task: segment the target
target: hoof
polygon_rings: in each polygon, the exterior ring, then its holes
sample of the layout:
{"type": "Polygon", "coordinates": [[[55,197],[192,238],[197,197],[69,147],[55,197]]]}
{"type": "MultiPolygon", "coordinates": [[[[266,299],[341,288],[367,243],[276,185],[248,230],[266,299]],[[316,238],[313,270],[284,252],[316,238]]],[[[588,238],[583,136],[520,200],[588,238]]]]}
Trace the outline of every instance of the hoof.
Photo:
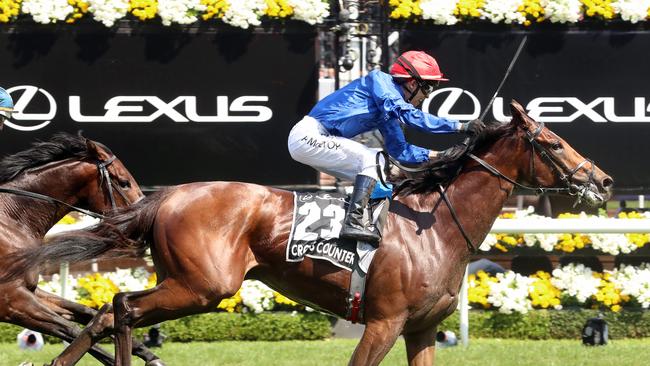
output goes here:
{"type": "Polygon", "coordinates": [[[155,360],[150,361],[145,364],[145,366],[166,366],[164,362],[163,361],[159,359],[155,359],[155,360]]]}
{"type": "MultiPolygon", "coordinates": [[[[30,362],[25,361],[25,362],[20,363],[19,366],[34,366],[34,364],[30,362]]],[[[43,365],[46,366],[48,365],[43,365]]]]}

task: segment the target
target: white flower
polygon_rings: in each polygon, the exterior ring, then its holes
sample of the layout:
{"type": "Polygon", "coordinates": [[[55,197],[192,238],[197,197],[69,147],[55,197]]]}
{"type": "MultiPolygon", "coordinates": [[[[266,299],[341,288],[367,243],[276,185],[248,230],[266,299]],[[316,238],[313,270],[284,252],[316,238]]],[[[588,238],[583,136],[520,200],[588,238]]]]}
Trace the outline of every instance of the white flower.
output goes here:
{"type": "Polygon", "coordinates": [[[93,14],[93,18],[108,27],[113,26],[116,20],[120,19],[126,16],[129,8],[129,0],[88,0],[89,6],[88,11],[93,14]]]}
{"type": "Polygon", "coordinates": [[[323,22],[323,19],[329,15],[329,3],[318,0],[287,0],[288,5],[292,7],[294,12],[292,16],[293,19],[304,21],[312,25],[323,22]]]}
{"type": "Polygon", "coordinates": [[[582,264],[571,263],[563,267],[553,270],[552,274],[551,283],[565,294],[576,297],[579,302],[583,303],[590,297],[598,292],[598,287],[600,284],[600,279],[594,276],[592,270],[582,264]]]}
{"type": "Polygon", "coordinates": [[[622,19],[629,22],[634,23],[645,20],[648,16],[648,10],[650,7],[650,0],[620,0],[610,3],[616,13],[620,14],[622,19]]]}
{"type": "Polygon", "coordinates": [[[638,248],[635,244],[629,241],[627,237],[623,234],[591,234],[589,237],[591,241],[593,248],[612,255],[617,255],[621,253],[629,253],[638,248]]]}
{"type": "Polygon", "coordinates": [[[247,309],[255,313],[260,313],[266,310],[270,310],[275,306],[274,297],[274,291],[259,281],[251,280],[247,280],[243,282],[240,292],[240,295],[242,299],[242,303],[245,305],[247,309]]]}
{"type": "Polygon", "coordinates": [[[251,26],[256,26],[261,24],[260,18],[264,15],[267,8],[266,0],[239,0],[233,1],[231,0],[227,9],[222,19],[224,22],[233,26],[246,29],[251,26]]]}
{"type": "MultiPolygon", "coordinates": [[[[60,296],[62,295],[61,279],[59,274],[53,274],[49,282],[45,282],[43,278],[39,276],[39,280],[38,287],[44,291],[60,296]]],[[[78,293],[76,289],[77,283],[77,279],[72,276],[73,275],[68,275],[66,283],[66,291],[65,298],[70,299],[77,300],[79,297],[78,293]]]]}
{"type": "Polygon", "coordinates": [[[200,12],[206,10],[206,6],[201,4],[199,0],[159,0],[158,5],[158,15],[161,17],[163,25],[169,26],[173,23],[184,24],[190,24],[195,22],[198,20],[197,15],[200,12]]]}
{"type": "Polygon", "coordinates": [[[483,242],[479,247],[479,250],[484,251],[488,251],[498,242],[495,234],[488,234],[485,238],[483,242]]]}
{"type": "Polygon", "coordinates": [[[112,281],[115,285],[119,287],[121,292],[137,291],[144,290],[146,286],[149,273],[144,268],[128,269],[122,269],[116,268],[116,272],[108,272],[102,276],[112,281]]]}
{"type": "Polygon", "coordinates": [[[487,19],[496,24],[502,22],[509,24],[515,23],[516,24],[523,24],[526,19],[524,15],[517,10],[523,4],[523,0],[486,0],[486,1],[482,10],[481,8],[482,18],[487,19]]]}
{"type": "Polygon", "coordinates": [[[580,0],[541,0],[540,4],[544,9],[545,17],[555,23],[564,23],[571,22],[569,23],[577,22],[582,17],[581,8],[582,5],[580,0]]]}
{"type": "Polygon", "coordinates": [[[26,14],[31,14],[35,22],[45,24],[53,23],[65,20],[70,14],[74,12],[74,8],[70,5],[69,5],[67,0],[25,0],[22,4],[22,12],[26,14]]]}
{"type": "Polygon", "coordinates": [[[498,308],[499,312],[509,314],[513,312],[527,313],[532,307],[528,298],[529,288],[535,280],[510,271],[504,273],[499,273],[496,275],[498,282],[490,282],[490,292],[487,299],[489,303],[498,308]]]}
{"type": "Polygon", "coordinates": [[[525,209],[521,210],[515,210],[514,214],[514,218],[516,219],[527,218],[546,218],[545,216],[541,216],[534,213],[535,210],[533,206],[529,206],[525,209]]]}
{"type": "Polygon", "coordinates": [[[524,234],[523,237],[526,246],[531,247],[537,244],[545,251],[553,251],[556,244],[557,244],[560,235],[552,233],[548,234],[539,234],[524,234]]]}
{"type": "Polygon", "coordinates": [[[423,0],[420,4],[423,19],[432,19],[435,24],[446,25],[452,25],[457,23],[458,19],[454,15],[454,11],[458,0],[423,0]]]}
{"type": "Polygon", "coordinates": [[[620,289],[622,295],[627,295],[635,298],[641,305],[645,309],[650,308],[650,263],[645,263],[638,267],[636,267],[623,265],[620,269],[612,271],[610,279],[618,289],[620,289]]]}

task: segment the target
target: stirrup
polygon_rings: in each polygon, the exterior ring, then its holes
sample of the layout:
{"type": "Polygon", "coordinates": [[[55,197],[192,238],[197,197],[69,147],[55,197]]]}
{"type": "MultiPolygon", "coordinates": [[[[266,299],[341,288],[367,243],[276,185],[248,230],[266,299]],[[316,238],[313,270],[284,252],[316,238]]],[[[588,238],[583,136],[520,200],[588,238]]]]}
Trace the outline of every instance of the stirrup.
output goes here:
{"type": "Polygon", "coordinates": [[[344,227],[341,231],[339,237],[345,239],[349,239],[359,241],[367,242],[371,244],[377,244],[381,240],[381,236],[375,232],[375,228],[371,225],[370,227],[361,229],[354,227],[344,227]]]}

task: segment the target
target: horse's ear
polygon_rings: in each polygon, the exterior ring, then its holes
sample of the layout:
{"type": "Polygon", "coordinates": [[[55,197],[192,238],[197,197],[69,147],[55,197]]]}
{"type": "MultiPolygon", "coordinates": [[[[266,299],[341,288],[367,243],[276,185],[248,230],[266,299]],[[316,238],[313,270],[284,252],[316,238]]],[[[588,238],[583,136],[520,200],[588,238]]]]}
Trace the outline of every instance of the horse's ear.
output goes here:
{"type": "Polygon", "coordinates": [[[100,160],[102,159],[101,154],[101,150],[99,146],[93,141],[89,139],[85,138],[86,145],[88,153],[92,156],[100,160]]]}
{"type": "Polygon", "coordinates": [[[525,125],[527,120],[528,116],[524,108],[520,103],[513,99],[510,104],[510,108],[512,117],[512,123],[519,125],[525,125]]]}

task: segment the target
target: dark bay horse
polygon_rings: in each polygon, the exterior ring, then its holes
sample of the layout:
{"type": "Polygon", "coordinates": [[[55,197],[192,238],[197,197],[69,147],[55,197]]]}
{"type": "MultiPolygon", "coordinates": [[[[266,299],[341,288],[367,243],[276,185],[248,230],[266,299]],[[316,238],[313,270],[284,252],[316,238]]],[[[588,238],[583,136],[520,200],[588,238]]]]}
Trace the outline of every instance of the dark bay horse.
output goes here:
{"type": "MultiPolygon", "coordinates": [[[[159,192],[128,208],[88,231],[66,234],[52,240],[51,244],[22,254],[14,259],[22,265],[36,266],[45,261],[52,262],[88,260],[102,253],[121,252],[140,252],[150,245],[159,281],[156,287],[144,291],[121,293],[114,297],[112,314],[103,309],[86,331],[83,341],[76,340],[57,361],[59,365],[75,362],[90,344],[106,334],[114,325],[117,365],[130,365],[131,329],[189,315],[212,311],[221,300],[236,293],[245,278],[256,278],[296,300],[344,317],[347,310],[350,273],[317,259],[291,263],[285,262],[285,252],[292,225],[294,198],[291,192],[250,184],[230,182],[182,184],[159,192]]],[[[464,158],[461,172],[447,187],[447,196],[457,215],[457,223],[426,172],[402,188],[391,204],[383,239],[368,272],[365,305],[365,331],[350,360],[350,365],[378,365],[400,335],[404,335],[409,365],[432,365],[437,324],[456,309],[458,293],[471,252],[461,231],[462,226],[469,240],[476,245],[482,242],[516,183],[537,187],[561,187],[566,194],[578,194],[591,205],[601,205],[609,195],[614,181],[590,161],[584,158],[562,139],[529,117],[520,105],[512,102],[512,121],[490,129],[475,148],[473,158],[464,158]]]]}
{"type": "MultiPolygon", "coordinates": [[[[35,143],[30,149],[5,157],[0,163],[0,190],[14,191],[0,193],[0,277],[7,267],[6,260],[11,253],[32,248],[42,240],[47,231],[71,210],[70,204],[99,213],[107,213],[117,207],[124,207],[141,199],[143,195],[138,185],[130,173],[107,147],[83,137],[60,133],[47,141],[35,143]],[[47,196],[40,199],[29,196],[34,194],[47,196]]],[[[70,342],[79,334],[80,328],[71,321],[87,324],[95,314],[95,310],[37,289],[38,270],[16,268],[21,275],[12,281],[0,281],[0,321],[11,323],[57,337],[70,342]]],[[[96,346],[90,352],[106,365],[112,365],[114,361],[112,356],[96,346]]],[[[137,351],[146,360],[156,359],[148,350],[142,348],[137,351]]]]}

